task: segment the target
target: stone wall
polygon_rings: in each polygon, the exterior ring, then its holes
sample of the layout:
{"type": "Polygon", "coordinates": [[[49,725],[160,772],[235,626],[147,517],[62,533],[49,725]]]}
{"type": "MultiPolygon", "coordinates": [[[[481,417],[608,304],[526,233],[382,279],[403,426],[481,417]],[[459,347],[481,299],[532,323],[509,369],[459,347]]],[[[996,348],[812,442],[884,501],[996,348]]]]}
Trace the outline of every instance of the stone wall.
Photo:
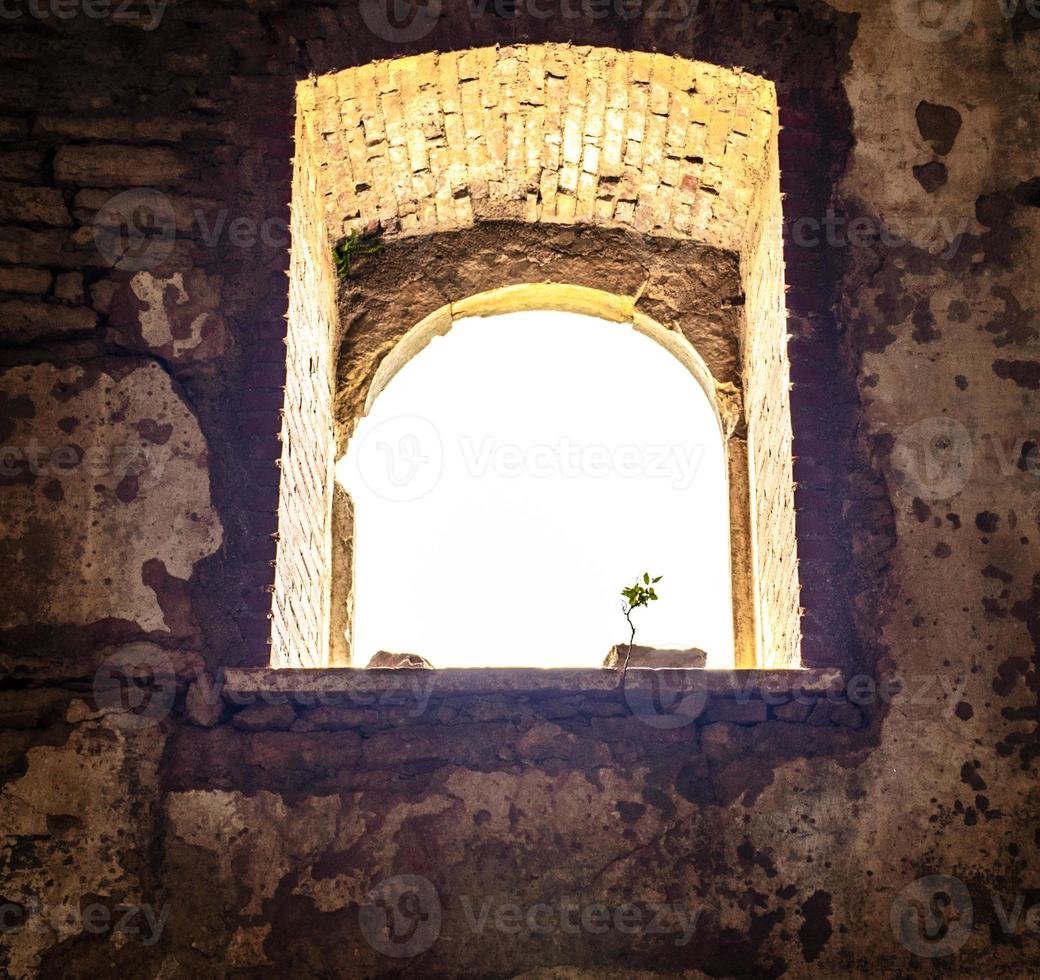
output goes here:
{"type": "MultiPolygon", "coordinates": [[[[85,4],[62,18],[8,3],[1,22],[0,316],[4,441],[21,455],[3,473],[6,572],[0,650],[0,825],[2,832],[0,971],[13,976],[604,976],[1028,976],[1036,973],[1038,697],[1040,617],[1037,425],[1037,20],[1026,6],[957,3],[929,13],[914,4],[818,0],[647,4],[624,16],[560,4],[432,2],[409,24],[380,19],[375,4],[85,4]],[[694,717],[663,690],[667,729],[619,693],[421,695],[371,693],[363,702],[241,705],[211,685],[224,667],[267,663],[283,401],[293,114],[298,83],[379,59],[531,41],[654,51],[743,70],[777,83],[784,202],[803,658],[847,668],[845,699],[769,704],[755,693],[694,717]],[[393,957],[380,936],[404,876],[413,896],[437,895],[441,932],[393,957]],[[524,931],[531,906],[570,915],[578,930],[524,931]],[[700,914],[686,943],[676,912],[700,914]],[[652,907],[667,907],[662,932],[648,928],[652,907]],[[927,914],[943,915],[946,928],[927,933],[927,914]]],[[[438,309],[436,273],[450,258],[425,252],[434,281],[407,304],[438,309]]],[[[388,249],[375,271],[409,263],[420,237],[388,249]]],[[[525,268],[526,240],[501,265],[525,268]]],[[[617,263],[628,287],[639,271],[617,263]]]]}

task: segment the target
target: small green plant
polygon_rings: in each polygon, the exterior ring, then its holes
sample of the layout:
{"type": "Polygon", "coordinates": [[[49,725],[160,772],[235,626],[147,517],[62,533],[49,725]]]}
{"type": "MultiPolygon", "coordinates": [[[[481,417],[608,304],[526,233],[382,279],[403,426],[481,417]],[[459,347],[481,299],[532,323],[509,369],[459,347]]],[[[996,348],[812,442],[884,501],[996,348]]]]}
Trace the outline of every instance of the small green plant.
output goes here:
{"type": "Polygon", "coordinates": [[[630,628],[630,638],[623,668],[623,674],[627,669],[629,659],[631,655],[636,629],[631,617],[633,611],[642,607],[647,607],[651,601],[657,601],[659,597],[656,593],[654,586],[663,576],[652,577],[645,571],[640,582],[638,578],[635,583],[621,591],[623,599],[622,610],[630,628]]]}
{"type": "Polygon", "coordinates": [[[382,233],[381,229],[370,230],[366,228],[363,232],[354,231],[333,248],[333,254],[337,276],[341,279],[349,278],[352,272],[353,267],[357,260],[380,252],[383,246],[379,239],[382,233]]]}

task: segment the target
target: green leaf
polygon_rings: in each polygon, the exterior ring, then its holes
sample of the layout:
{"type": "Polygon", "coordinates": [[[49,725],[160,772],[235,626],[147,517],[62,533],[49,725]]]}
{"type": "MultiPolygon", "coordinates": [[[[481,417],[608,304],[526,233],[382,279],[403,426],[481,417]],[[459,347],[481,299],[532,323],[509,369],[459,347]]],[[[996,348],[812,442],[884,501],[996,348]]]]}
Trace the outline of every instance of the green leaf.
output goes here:
{"type": "Polygon", "coordinates": [[[649,574],[648,573],[644,573],[643,578],[643,580],[645,584],[649,584],[650,580],[649,574]]]}

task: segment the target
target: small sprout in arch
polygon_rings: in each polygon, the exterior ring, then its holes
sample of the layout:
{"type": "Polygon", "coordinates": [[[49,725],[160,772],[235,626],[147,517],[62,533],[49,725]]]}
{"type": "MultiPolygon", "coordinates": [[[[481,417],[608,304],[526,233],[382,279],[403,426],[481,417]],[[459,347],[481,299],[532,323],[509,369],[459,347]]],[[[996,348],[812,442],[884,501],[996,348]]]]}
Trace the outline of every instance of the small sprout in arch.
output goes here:
{"type": "Polygon", "coordinates": [[[382,227],[369,225],[361,232],[355,230],[333,248],[333,255],[337,275],[341,280],[351,277],[353,267],[358,260],[371,255],[377,254],[382,250],[383,246],[379,240],[382,234],[382,227]]]}

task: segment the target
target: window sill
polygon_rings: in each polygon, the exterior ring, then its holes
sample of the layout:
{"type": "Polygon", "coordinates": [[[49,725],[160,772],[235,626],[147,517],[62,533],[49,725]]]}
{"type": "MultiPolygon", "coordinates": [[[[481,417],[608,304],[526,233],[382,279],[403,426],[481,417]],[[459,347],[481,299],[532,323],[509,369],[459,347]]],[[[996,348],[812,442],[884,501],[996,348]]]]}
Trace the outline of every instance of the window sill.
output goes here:
{"type": "MultiPolygon", "coordinates": [[[[225,699],[234,703],[274,697],[313,696],[356,693],[376,694],[400,689],[404,685],[420,684],[438,695],[452,695],[549,693],[570,694],[595,693],[609,694],[622,691],[622,672],[603,668],[562,668],[548,669],[522,668],[446,668],[438,669],[404,668],[375,669],[361,668],[233,668],[226,671],[222,690],[225,699]]],[[[625,688],[656,683],[675,691],[693,690],[713,697],[770,698],[801,694],[832,695],[844,691],[844,678],[839,668],[775,669],[660,669],[630,668],[625,679],[625,688]]]]}

